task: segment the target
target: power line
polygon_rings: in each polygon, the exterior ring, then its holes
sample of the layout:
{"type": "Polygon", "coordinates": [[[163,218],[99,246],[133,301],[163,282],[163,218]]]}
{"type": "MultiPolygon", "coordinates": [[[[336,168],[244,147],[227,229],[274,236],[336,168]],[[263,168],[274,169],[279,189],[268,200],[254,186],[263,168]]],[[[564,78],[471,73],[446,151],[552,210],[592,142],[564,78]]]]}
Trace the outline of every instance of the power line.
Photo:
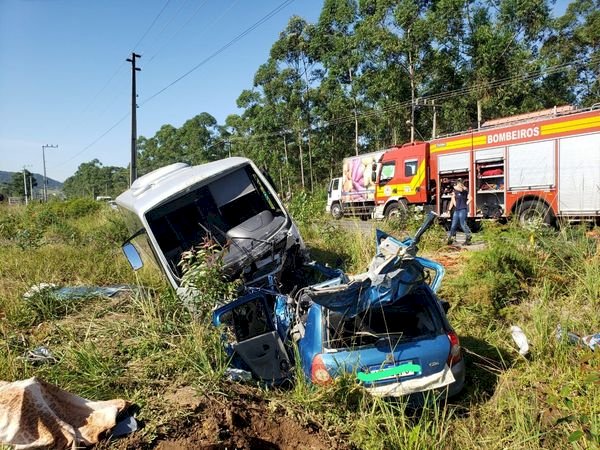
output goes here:
{"type": "MultiPolygon", "coordinates": [[[[161,46],[154,53],[148,60],[145,66],[148,66],[153,60],[166,46],[176,35],[190,23],[201,9],[207,2],[209,0],[205,0],[200,3],[194,11],[182,25],[168,38],[163,41],[161,46]]],[[[167,25],[170,24],[183,8],[187,1],[187,0],[182,3],[181,6],[171,20],[169,21],[167,25]]],[[[160,35],[165,31],[166,27],[165,25],[159,34],[160,35]]]]}
{"type": "MultiPolygon", "coordinates": [[[[234,44],[253,31],[294,1],[295,0],[286,0],[277,7],[264,16],[244,31],[236,36],[226,44],[203,60],[187,72],[172,82],[168,85],[151,96],[138,106],[142,106],[150,101],[172,86],[186,77],[234,44]]],[[[86,151],[93,146],[108,134],[128,117],[131,115],[127,113],[93,141],[67,160],[55,167],[58,167],[71,161],[86,151]]],[[[165,5],[157,17],[153,22],[149,28],[150,29],[160,14],[164,11],[165,5]]],[[[142,41],[143,37],[138,43],[142,41]]]]}
{"type": "Polygon", "coordinates": [[[295,0],[286,0],[270,12],[241,33],[235,37],[226,44],[217,50],[179,77],[160,90],[155,93],[140,103],[141,107],[186,77],[220,54],[264,23],[294,1],[295,0]]]}
{"type": "MultiPolygon", "coordinates": [[[[100,89],[96,93],[77,116],[79,118],[90,108],[107,88],[125,66],[125,62],[121,62],[117,68],[100,89]]],[[[134,49],[142,42],[166,8],[170,1],[171,0],[167,0],[165,4],[153,20],[141,37],[134,46],[134,49]]],[[[66,134],[72,127],[75,121],[70,121],[65,128],[60,134],[66,134]]],[[[88,146],[65,162],[71,161],[74,158],[90,147],[88,146]]],[[[115,98],[103,111],[104,111],[114,104],[115,98]]],[[[109,129],[111,130],[124,119],[122,119],[109,129]]],[[[103,138],[107,133],[102,135],[103,138]]],[[[93,145],[98,141],[94,141],[93,145]]]]}
{"type": "MultiPolygon", "coordinates": [[[[206,25],[202,27],[202,31],[195,37],[197,38],[205,34],[209,30],[217,23],[237,4],[239,0],[234,0],[224,12],[214,20],[210,22],[206,25]]],[[[201,6],[203,6],[206,2],[201,3],[190,18],[173,34],[169,40],[165,41],[161,47],[151,56],[148,62],[149,63],[165,48],[170,39],[177,35],[182,29],[186,27],[193,18],[199,11],[201,6]]],[[[148,66],[148,64],[145,65],[148,66]]]]}
{"type": "Polygon", "coordinates": [[[128,112],[109,128],[99,136],[93,141],[71,157],[58,165],[53,167],[54,168],[59,167],[71,161],[86,151],[93,146],[108,134],[115,128],[120,124],[127,118],[130,116],[130,112],[128,112]]]}
{"type": "MultiPolygon", "coordinates": [[[[578,65],[588,65],[596,62],[600,62],[600,56],[591,58],[586,62],[582,57],[582,59],[563,64],[556,65],[527,74],[509,77],[497,80],[492,80],[486,85],[482,84],[474,86],[462,88],[442,93],[418,97],[422,100],[447,100],[454,97],[470,94],[491,87],[497,88],[508,84],[514,81],[524,81],[537,78],[543,75],[549,75],[560,72],[571,66],[578,65]]],[[[411,105],[411,100],[406,101],[396,102],[383,108],[358,113],[356,116],[362,118],[367,118],[379,116],[389,112],[399,110],[411,105]]],[[[274,132],[259,134],[253,134],[245,136],[231,136],[219,142],[212,144],[214,146],[227,141],[240,141],[280,136],[290,133],[286,129],[274,132]]],[[[355,120],[355,115],[353,114],[328,121],[326,121],[316,126],[302,129],[301,132],[319,130],[346,123],[355,120]]]]}
{"type": "Polygon", "coordinates": [[[144,39],[148,34],[157,21],[165,10],[168,5],[170,2],[170,0],[167,0],[162,8],[151,23],[142,36],[138,41],[133,48],[133,51],[135,51],[139,45],[144,39]]]}

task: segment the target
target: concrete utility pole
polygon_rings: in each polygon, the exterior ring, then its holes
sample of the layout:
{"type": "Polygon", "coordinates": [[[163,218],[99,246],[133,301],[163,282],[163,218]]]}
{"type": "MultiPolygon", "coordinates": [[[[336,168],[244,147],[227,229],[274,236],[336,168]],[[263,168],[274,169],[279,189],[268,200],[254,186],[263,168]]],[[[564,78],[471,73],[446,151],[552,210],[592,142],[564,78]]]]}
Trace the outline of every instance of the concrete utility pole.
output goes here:
{"type": "Polygon", "coordinates": [[[23,174],[24,190],[25,204],[28,205],[28,196],[27,189],[26,174],[26,170],[24,166],[23,168],[23,174]]]}
{"type": "Polygon", "coordinates": [[[137,107],[136,100],[137,95],[136,92],[136,72],[142,70],[136,67],[136,58],[140,58],[142,56],[132,52],[131,57],[125,61],[132,63],[132,91],[131,106],[132,110],[131,115],[132,120],[131,125],[131,152],[130,175],[130,187],[137,177],[137,124],[136,111],[137,107]]]}
{"type": "Polygon", "coordinates": [[[58,145],[51,145],[45,144],[47,145],[42,145],[43,157],[43,167],[44,173],[43,188],[44,202],[47,202],[47,179],[46,175],[45,154],[45,149],[48,148],[58,148],[58,145]]]}

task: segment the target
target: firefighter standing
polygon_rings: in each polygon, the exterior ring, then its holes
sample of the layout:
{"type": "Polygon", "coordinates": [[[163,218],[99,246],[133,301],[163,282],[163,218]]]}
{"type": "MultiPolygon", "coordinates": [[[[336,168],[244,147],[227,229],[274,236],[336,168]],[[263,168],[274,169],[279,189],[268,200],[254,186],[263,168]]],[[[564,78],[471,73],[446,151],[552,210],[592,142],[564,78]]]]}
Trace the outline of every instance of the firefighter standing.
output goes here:
{"type": "Polygon", "coordinates": [[[465,234],[465,240],[464,244],[467,245],[471,243],[471,232],[466,222],[469,205],[472,200],[471,196],[460,178],[455,182],[453,191],[451,195],[451,200],[447,210],[449,214],[454,206],[454,213],[452,217],[451,227],[448,236],[447,242],[450,246],[456,236],[456,232],[459,225],[465,234]]]}

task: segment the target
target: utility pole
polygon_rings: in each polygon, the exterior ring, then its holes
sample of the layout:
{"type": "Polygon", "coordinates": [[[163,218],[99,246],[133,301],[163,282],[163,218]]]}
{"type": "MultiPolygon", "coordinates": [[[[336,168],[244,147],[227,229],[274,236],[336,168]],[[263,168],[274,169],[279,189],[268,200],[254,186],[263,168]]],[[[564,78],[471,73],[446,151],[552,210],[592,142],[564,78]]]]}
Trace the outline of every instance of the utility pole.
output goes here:
{"type": "Polygon", "coordinates": [[[24,166],[23,168],[23,175],[24,189],[25,205],[28,205],[28,196],[27,189],[26,174],[26,170],[24,166]]]}
{"type": "Polygon", "coordinates": [[[47,202],[47,179],[46,175],[45,154],[45,149],[48,148],[58,148],[58,145],[51,145],[45,144],[47,145],[42,145],[43,157],[43,165],[44,175],[43,186],[44,202],[47,202]]]}
{"type": "Polygon", "coordinates": [[[142,70],[136,67],[136,58],[140,58],[141,56],[132,51],[131,58],[130,57],[126,61],[131,63],[132,67],[132,85],[131,106],[132,110],[131,115],[132,120],[131,125],[131,152],[130,175],[130,187],[137,177],[137,124],[136,111],[137,107],[136,100],[137,95],[136,92],[136,72],[142,70]]]}
{"type": "Polygon", "coordinates": [[[433,99],[431,102],[433,110],[433,115],[432,134],[432,138],[434,139],[436,138],[437,128],[437,111],[435,106],[435,102],[433,99]]]}

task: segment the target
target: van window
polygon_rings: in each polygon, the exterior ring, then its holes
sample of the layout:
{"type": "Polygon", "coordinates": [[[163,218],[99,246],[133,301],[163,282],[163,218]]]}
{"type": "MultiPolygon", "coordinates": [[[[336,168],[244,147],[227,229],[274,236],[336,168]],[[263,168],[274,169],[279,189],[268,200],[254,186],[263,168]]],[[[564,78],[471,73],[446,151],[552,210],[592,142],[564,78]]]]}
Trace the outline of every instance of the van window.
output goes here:
{"type": "Polygon", "coordinates": [[[332,180],[332,190],[334,191],[338,190],[339,186],[339,178],[335,178],[337,179],[332,180]]]}

